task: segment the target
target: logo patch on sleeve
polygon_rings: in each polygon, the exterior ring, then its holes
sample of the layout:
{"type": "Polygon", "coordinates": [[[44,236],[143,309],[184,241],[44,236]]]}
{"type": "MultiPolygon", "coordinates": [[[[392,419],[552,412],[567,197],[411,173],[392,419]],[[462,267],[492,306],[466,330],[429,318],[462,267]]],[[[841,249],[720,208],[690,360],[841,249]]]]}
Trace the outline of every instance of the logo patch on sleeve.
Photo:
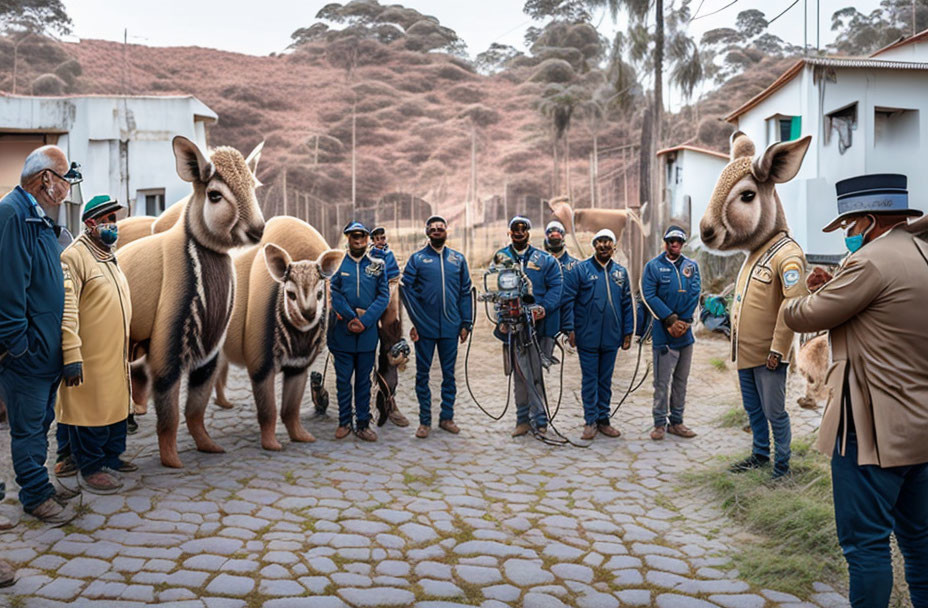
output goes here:
{"type": "Polygon", "coordinates": [[[684,277],[689,278],[693,278],[695,266],[691,263],[688,263],[683,266],[682,273],[684,277]]]}
{"type": "Polygon", "coordinates": [[[801,276],[801,269],[798,263],[795,262],[791,262],[786,264],[782,272],[782,278],[784,286],[788,288],[795,286],[800,282],[801,276]]]}

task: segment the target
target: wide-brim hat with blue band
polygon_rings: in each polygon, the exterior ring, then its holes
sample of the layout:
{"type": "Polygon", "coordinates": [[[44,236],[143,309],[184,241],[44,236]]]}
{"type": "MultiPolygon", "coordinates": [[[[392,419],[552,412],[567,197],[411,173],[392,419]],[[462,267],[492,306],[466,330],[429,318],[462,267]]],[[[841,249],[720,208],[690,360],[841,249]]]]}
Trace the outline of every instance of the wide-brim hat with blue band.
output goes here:
{"type": "Polygon", "coordinates": [[[108,214],[115,211],[119,211],[125,208],[119,202],[108,195],[97,195],[85,204],[80,221],[85,222],[90,219],[94,219],[108,214]]]}
{"type": "Polygon", "coordinates": [[[921,210],[908,208],[907,177],[901,174],[871,174],[854,177],[836,182],[838,216],[823,228],[823,232],[830,232],[838,228],[846,217],[857,214],[866,213],[902,215],[917,217],[924,214],[921,210]]]}
{"type": "Polygon", "coordinates": [[[382,226],[376,226],[370,232],[371,236],[374,236],[380,234],[385,234],[385,228],[382,226]]]}
{"type": "Polygon", "coordinates": [[[348,223],[344,229],[342,233],[347,235],[353,232],[361,232],[369,235],[370,231],[360,222],[356,221],[351,221],[353,222],[348,223]]]}
{"type": "Polygon", "coordinates": [[[512,218],[508,224],[510,231],[516,223],[521,223],[525,224],[527,230],[531,230],[532,228],[531,220],[526,217],[517,215],[512,218]]]}
{"type": "Polygon", "coordinates": [[[670,225],[667,229],[663,237],[663,239],[665,242],[671,239],[678,239],[684,242],[687,240],[687,236],[685,230],[679,226],[675,225],[670,225]]]}

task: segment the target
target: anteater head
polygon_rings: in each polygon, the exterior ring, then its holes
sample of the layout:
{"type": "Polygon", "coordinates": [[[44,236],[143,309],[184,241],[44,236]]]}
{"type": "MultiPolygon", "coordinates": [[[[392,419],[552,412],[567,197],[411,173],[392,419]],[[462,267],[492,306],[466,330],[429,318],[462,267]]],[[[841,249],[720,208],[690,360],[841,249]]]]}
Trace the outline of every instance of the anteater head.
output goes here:
{"type": "Polygon", "coordinates": [[[333,250],[327,250],[321,253],[315,261],[293,261],[290,255],[282,248],[269,242],[263,247],[265,262],[272,278],[279,283],[283,296],[279,300],[283,316],[291,326],[302,332],[308,331],[324,320],[326,305],[326,279],[334,275],[342,261],[345,252],[333,250]]]}
{"type": "Polygon", "coordinates": [[[236,247],[258,244],[262,236],[265,222],[255,194],[256,189],[260,184],[255,175],[263,144],[259,144],[246,159],[240,152],[230,147],[220,147],[211,151],[208,161],[194,142],[184,137],[178,136],[172,140],[178,175],[193,185],[193,193],[185,208],[186,223],[194,239],[204,246],[218,252],[225,252],[236,247]]]}
{"type": "Polygon", "coordinates": [[[700,222],[701,241],[709,248],[721,251],[735,250],[754,251],[779,232],[788,231],[786,218],[774,185],[791,180],[798,172],[811,140],[811,135],[796,140],[774,143],[761,155],[754,159],[755,145],[744,133],[737,131],[731,137],[730,163],[724,168],[716,184],[705,213],[700,222]]]}

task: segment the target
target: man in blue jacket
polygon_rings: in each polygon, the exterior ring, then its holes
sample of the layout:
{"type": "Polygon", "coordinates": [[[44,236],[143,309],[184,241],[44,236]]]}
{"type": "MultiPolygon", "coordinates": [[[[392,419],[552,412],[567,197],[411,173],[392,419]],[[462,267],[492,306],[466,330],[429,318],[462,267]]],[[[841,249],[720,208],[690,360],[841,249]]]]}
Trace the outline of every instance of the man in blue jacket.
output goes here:
{"type": "MultiPolygon", "coordinates": [[[[568,251],[565,243],[566,231],[563,225],[558,220],[553,220],[546,225],[544,246],[545,250],[549,253],[559,262],[562,273],[566,283],[566,276],[580,260],[571,256],[568,251]]],[[[563,324],[563,309],[566,304],[566,294],[562,289],[561,305],[559,309],[557,322],[559,327],[563,324]]],[[[554,341],[553,339],[545,344],[550,344],[551,350],[546,352],[550,356],[553,352],[554,341]]]]}
{"type": "Polygon", "coordinates": [[[339,422],[334,438],[341,439],[351,433],[352,409],[352,374],[354,377],[354,398],[358,438],[367,441],[376,441],[377,435],[370,427],[371,374],[374,364],[378,340],[377,323],[389,304],[389,289],[384,262],[367,256],[369,232],[360,222],[350,222],[343,231],[348,236],[348,254],[331,280],[331,297],[334,320],[329,325],[327,340],[329,350],[332,354],[336,373],[339,422]]]}
{"type": "MultiPolygon", "coordinates": [[[[510,259],[521,268],[531,283],[535,304],[540,307],[535,315],[535,330],[540,347],[549,357],[553,350],[554,338],[560,329],[560,310],[563,280],[560,264],[551,255],[534,247],[529,243],[531,222],[527,217],[515,216],[510,220],[509,227],[510,245],[496,252],[493,263],[499,263],[506,258],[510,259]]],[[[516,427],[512,433],[513,437],[525,435],[532,429],[532,421],[539,432],[544,433],[547,428],[547,415],[542,401],[543,397],[541,370],[523,361],[519,364],[520,372],[513,375],[513,386],[516,405],[516,427]]],[[[509,352],[504,350],[504,357],[509,360],[509,352]]],[[[496,336],[506,339],[501,333],[496,336]]]]}
{"type": "Polygon", "coordinates": [[[62,525],[75,518],[75,512],[62,504],[65,494],[58,494],[50,482],[45,464],[48,450],[47,434],[54,416],[54,406],[62,371],[61,329],[64,301],[63,278],[60,261],[61,247],[57,238],[62,230],[52,218],[57,217],[59,208],[70,192],[71,185],[80,181],[79,172],[70,169],[64,151],[54,146],[43,146],[28,156],[21,174],[20,184],[0,201],[0,398],[6,403],[11,436],[12,460],[17,482],[20,487],[19,498],[24,510],[39,519],[54,525],[62,525]]]}
{"type": "Polygon", "coordinates": [[[681,253],[687,235],[681,227],[671,225],[664,234],[665,251],[650,261],[645,267],[642,278],[642,292],[646,304],[655,318],[653,326],[653,376],[654,388],[653,413],[654,427],[650,435],[653,440],[662,440],[667,432],[688,439],[697,435],[683,423],[686,388],[692,359],[694,338],[691,326],[699,301],[701,286],[698,264],[681,253]],[[668,424],[668,406],[670,411],[668,424]]]}
{"type": "Polygon", "coordinates": [[[386,271],[388,282],[391,283],[400,276],[400,270],[394,254],[389,247],[384,227],[378,226],[371,231],[371,245],[370,253],[372,257],[384,260],[386,267],[386,271]]]}
{"type": "Polygon", "coordinates": [[[453,408],[456,395],[455,368],[459,341],[464,342],[472,328],[473,307],[471,297],[471,281],[467,262],[462,254],[446,246],[447,226],[445,219],[436,215],[427,219],[425,231],[430,243],[410,256],[403,271],[401,282],[402,297],[412,323],[410,338],[415,343],[416,365],[416,391],[420,408],[420,425],[415,434],[419,439],[428,437],[431,425],[431,394],[429,386],[429,375],[434,353],[437,347],[442,371],[441,400],[439,427],[455,435],[461,431],[453,420],[453,408]]]}
{"type": "Polygon", "coordinates": [[[612,259],[615,249],[615,235],[610,229],[602,229],[593,237],[594,256],[577,264],[566,278],[566,318],[563,324],[564,331],[568,332],[569,344],[577,349],[582,375],[582,395],[585,425],[581,439],[591,441],[598,431],[609,437],[619,437],[621,433],[610,423],[613,372],[619,346],[625,351],[630,347],[634,326],[634,313],[627,270],[612,259]]]}

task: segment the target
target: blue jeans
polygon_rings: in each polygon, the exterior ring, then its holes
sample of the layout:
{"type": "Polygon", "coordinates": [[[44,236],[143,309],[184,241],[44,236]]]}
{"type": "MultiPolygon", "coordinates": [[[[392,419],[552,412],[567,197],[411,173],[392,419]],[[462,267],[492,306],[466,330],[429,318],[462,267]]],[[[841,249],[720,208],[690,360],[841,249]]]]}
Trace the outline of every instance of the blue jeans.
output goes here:
{"type": "Polygon", "coordinates": [[[44,378],[33,376],[26,377],[8,369],[0,368],[0,398],[6,403],[10,428],[12,460],[16,481],[20,487],[19,499],[25,511],[29,512],[55,494],[55,488],[50,482],[46,465],[48,450],[48,434],[51,423],[55,419],[54,409],[60,377],[44,378]]]}
{"type": "Polygon", "coordinates": [[[753,454],[765,458],[770,458],[770,432],[772,428],[775,447],[775,470],[784,471],[789,469],[791,434],[790,420],[785,408],[785,394],[788,364],[780,364],[776,370],[770,370],[765,366],[759,366],[738,371],[743,405],[748,414],[753,437],[753,454]]]}
{"type": "Polygon", "coordinates": [[[893,585],[893,578],[889,539],[890,533],[894,532],[905,561],[905,577],[908,584],[912,603],[915,608],[928,608],[928,464],[883,468],[873,465],[857,465],[858,453],[856,435],[849,432],[844,456],[840,455],[840,436],[836,444],[831,463],[837,535],[848,565],[850,581],[849,603],[855,608],[884,608],[888,605],[893,585]]]}
{"type": "Polygon", "coordinates": [[[370,402],[371,394],[371,374],[375,359],[375,351],[359,352],[355,353],[331,350],[336,374],[339,427],[351,427],[352,417],[352,391],[354,395],[354,402],[357,419],[357,429],[362,430],[368,428],[371,418],[370,402]],[[350,380],[354,374],[354,391],[350,380]]]}
{"type": "Polygon", "coordinates": [[[457,338],[443,338],[437,339],[425,338],[421,337],[415,343],[416,367],[416,392],[420,409],[420,425],[431,426],[431,393],[429,385],[429,377],[435,350],[437,346],[442,375],[440,421],[453,419],[453,408],[456,396],[455,369],[458,347],[457,338]]]}
{"type": "Polygon", "coordinates": [[[591,426],[599,423],[609,424],[611,409],[612,381],[618,348],[613,348],[593,350],[578,348],[577,351],[581,369],[581,393],[583,404],[585,424],[591,426]]]}
{"type": "Polygon", "coordinates": [[[121,466],[120,457],[126,450],[127,421],[123,420],[106,426],[92,427],[67,425],[72,455],[76,464],[85,478],[107,467],[115,471],[121,466]]]}

